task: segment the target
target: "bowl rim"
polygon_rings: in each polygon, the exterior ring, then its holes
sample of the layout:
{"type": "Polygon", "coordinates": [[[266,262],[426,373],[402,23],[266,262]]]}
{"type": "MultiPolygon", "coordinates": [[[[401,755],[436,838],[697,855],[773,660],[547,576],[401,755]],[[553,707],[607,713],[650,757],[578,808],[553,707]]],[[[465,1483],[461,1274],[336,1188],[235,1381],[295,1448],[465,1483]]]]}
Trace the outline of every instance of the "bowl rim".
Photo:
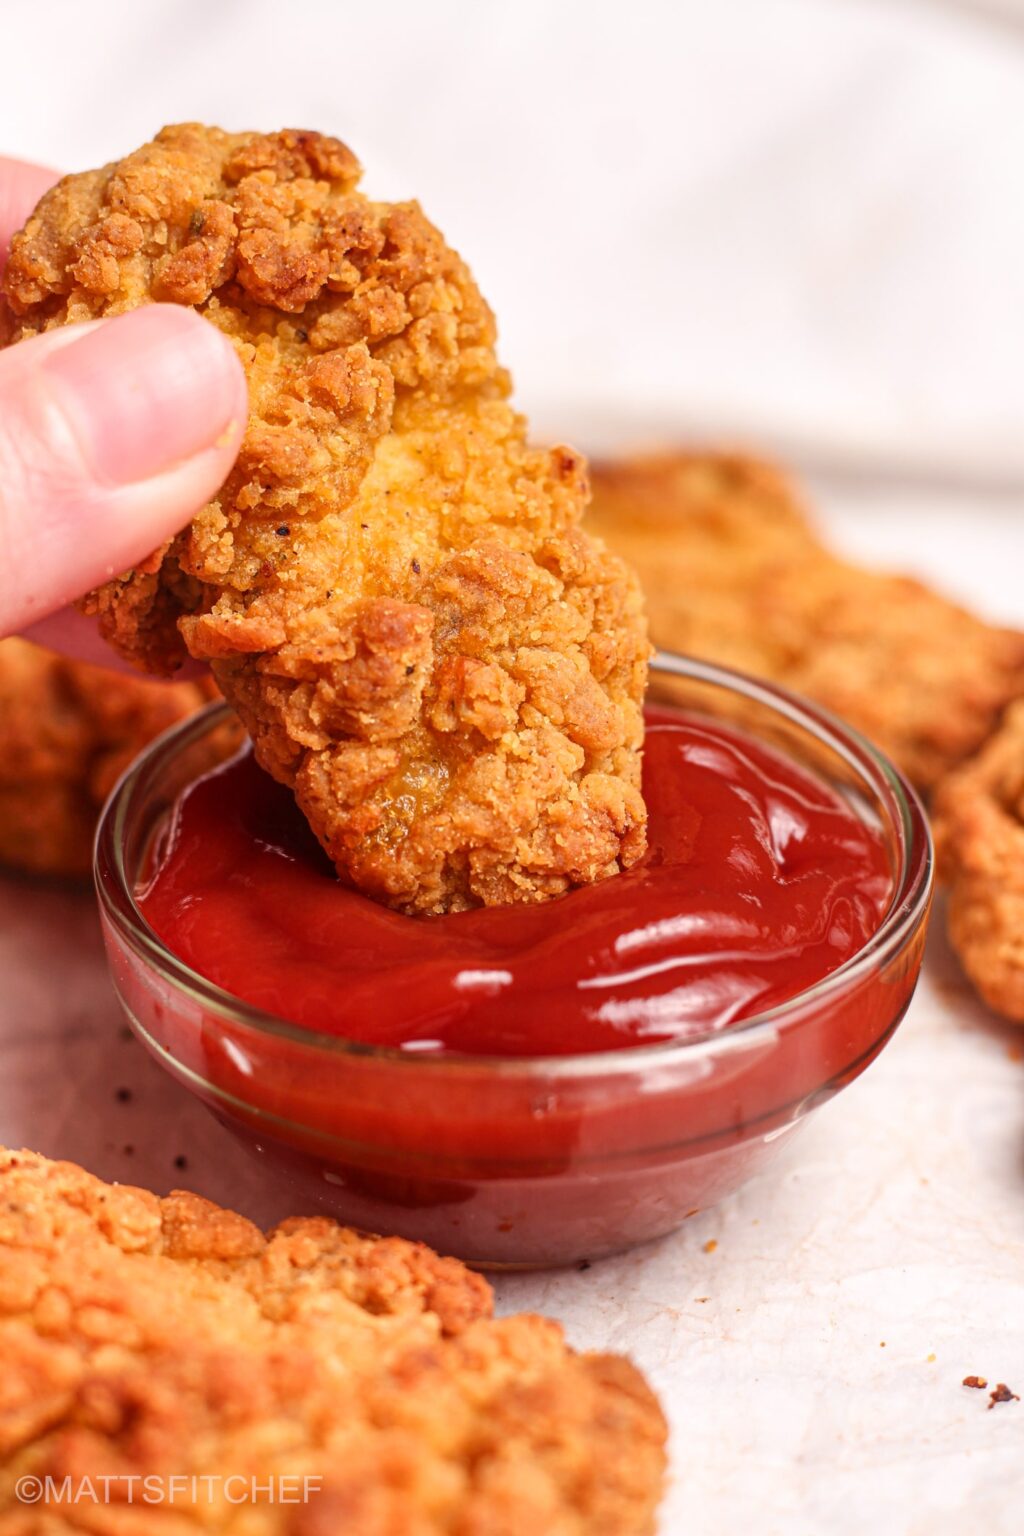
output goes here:
{"type": "Polygon", "coordinates": [[[893,806],[898,860],[892,897],[878,929],[850,959],[816,983],[780,1003],[731,1026],[689,1038],[587,1053],[516,1056],[444,1052],[425,1054],[353,1040],[300,1026],[236,997],[191,968],[165,945],[144,917],[127,876],[123,852],[132,797],[144,776],[165,757],[181,752],[231,714],[229,704],[218,700],[157,736],[127,768],[109,794],[98,823],[93,846],[93,877],[101,912],[128,945],[164,978],[231,1024],[331,1054],[376,1060],[407,1071],[455,1071],[504,1076],[586,1077],[631,1074],[748,1045],[788,1022],[798,1024],[804,1009],[842,991],[898,952],[926,918],[933,887],[934,851],[928,819],[919,796],[893,762],[856,729],[829,710],[779,685],[719,664],[658,649],[651,658],[651,674],[710,684],[765,706],[830,749],[893,806]]]}

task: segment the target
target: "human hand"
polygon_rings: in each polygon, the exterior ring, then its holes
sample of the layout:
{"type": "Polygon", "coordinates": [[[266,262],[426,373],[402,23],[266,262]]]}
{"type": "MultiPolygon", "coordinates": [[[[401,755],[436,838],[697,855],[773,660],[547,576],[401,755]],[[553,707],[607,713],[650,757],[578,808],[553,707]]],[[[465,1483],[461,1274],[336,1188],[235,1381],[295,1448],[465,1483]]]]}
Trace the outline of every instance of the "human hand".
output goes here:
{"type": "MultiPolygon", "coordinates": [[[[114,664],[114,654],[100,641],[93,624],[66,606],[86,591],[133,565],[180,530],[223,483],[238,450],[248,413],[243,369],[231,344],[192,310],[162,303],[101,321],[60,328],[0,351],[0,635],[19,633],[84,659],[114,664]]],[[[11,237],[55,178],[54,172],[0,157],[0,269],[11,237]]]]}

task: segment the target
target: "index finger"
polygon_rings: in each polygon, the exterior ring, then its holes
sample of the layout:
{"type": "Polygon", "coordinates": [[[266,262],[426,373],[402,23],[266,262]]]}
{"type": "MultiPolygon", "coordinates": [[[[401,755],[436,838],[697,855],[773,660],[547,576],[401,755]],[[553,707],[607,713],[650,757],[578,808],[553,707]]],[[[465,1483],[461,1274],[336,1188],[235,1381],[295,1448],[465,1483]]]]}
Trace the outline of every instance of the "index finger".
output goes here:
{"type": "MultiPolygon", "coordinates": [[[[101,637],[96,619],[85,616],[73,608],[67,607],[49,615],[21,632],[20,637],[70,658],[139,678],[141,674],[138,668],[126,661],[101,637]]],[[[189,660],[174,676],[174,681],[192,680],[210,674],[205,664],[189,660]]]]}
{"type": "Polygon", "coordinates": [[[49,168],[0,156],[0,271],[2,271],[11,237],[22,225],[40,198],[59,178],[59,173],[49,168]]]}

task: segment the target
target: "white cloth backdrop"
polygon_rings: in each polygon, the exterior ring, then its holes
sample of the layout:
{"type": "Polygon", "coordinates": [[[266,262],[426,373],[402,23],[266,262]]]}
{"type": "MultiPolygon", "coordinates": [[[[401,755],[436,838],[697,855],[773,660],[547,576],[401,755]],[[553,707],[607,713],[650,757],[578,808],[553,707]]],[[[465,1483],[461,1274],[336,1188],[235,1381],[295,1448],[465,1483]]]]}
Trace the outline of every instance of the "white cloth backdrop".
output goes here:
{"type": "Polygon", "coordinates": [[[793,445],[825,459],[950,470],[984,481],[1024,480],[1024,435],[1019,431],[1024,333],[1024,9],[1017,0],[480,0],[148,0],[54,0],[1,7],[0,150],[70,168],[88,167],[143,141],[163,122],[194,117],[233,126],[312,125],[346,137],[363,157],[371,193],[417,197],[468,257],[497,310],[522,401],[554,426],[605,417],[621,431],[627,412],[647,435],[687,425],[793,445]]]}

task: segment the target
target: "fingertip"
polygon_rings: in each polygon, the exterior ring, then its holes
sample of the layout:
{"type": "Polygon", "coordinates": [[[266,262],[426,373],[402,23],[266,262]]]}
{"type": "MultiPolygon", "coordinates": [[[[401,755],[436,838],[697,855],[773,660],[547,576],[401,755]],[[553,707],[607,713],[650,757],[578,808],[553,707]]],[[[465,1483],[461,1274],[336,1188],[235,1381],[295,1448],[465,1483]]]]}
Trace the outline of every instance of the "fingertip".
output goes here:
{"type": "Polygon", "coordinates": [[[59,173],[47,167],[0,156],[0,269],[2,269],[11,237],[25,222],[42,196],[60,179],[59,173]]]}
{"type": "MultiPolygon", "coordinates": [[[[58,610],[21,631],[20,638],[76,661],[104,668],[109,671],[137,678],[146,675],[119,655],[101,635],[97,620],[69,606],[58,610]]],[[[193,681],[208,675],[209,668],[204,664],[189,658],[174,676],[172,681],[193,681]]]]}
{"type": "Polygon", "coordinates": [[[0,539],[9,554],[5,570],[0,570],[0,624],[9,632],[31,623],[133,566],[174,537],[217,493],[228,476],[244,434],[248,409],[244,369],[231,341],[195,312],[172,305],[157,305],[80,327],[59,328],[0,352],[0,539]]]}
{"type": "Polygon", "coordinates": [[[97,621],[69,606],[61,608],[21,630],[20,638],[75,661],[99,666],[123,674],[137,673],[100,635],[97,621]]]}
{"type": "Polygon", "coordinates": [[[149,479],[210,448],[236,452],[247,412],[245,374],[233,344],[194,310],[160,303],[108,319],[73,344],[49,349],[39,364],[49,390],[72,429],[88,465],[101,486],[120,486],[149,479]]]}

